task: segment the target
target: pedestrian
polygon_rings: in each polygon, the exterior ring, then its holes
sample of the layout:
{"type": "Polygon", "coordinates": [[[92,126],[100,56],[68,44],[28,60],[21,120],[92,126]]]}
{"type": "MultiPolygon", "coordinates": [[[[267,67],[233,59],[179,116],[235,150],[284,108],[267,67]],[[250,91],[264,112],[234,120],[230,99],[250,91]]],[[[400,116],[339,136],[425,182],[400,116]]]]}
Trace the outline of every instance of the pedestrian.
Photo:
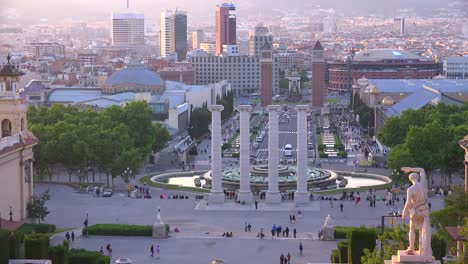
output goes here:
{"type": "Polygon", "coordinates": [[[259,201],[255,200],[255,208],[257,211],[258,207],[258,202],[259,201]]]}
{"type": "Polygon", "coordinates": [[[150,248],[151,256],[152,258],[154,255],[154,247],[152,244],[150,248]]]}
{"type": "Polygon", "coordinates": [[[303,246],[301,242],[300,241],[299,247],[300,255],[303,256],[303,246]]]}
{"type": "Polygon", "coordinates": [[[103,247],[101,245],[99,253],[102,255],[104,255],[103,247]]]}
{"type": "Polygon", "coordinates": [[[157,259],[159,259],[160,251],[160,247],[158,244],[156,248],[156,253],[157,259]]]}
{"type": "Polygon", "coordinates": [[[342,204],[344,203],[340,203],[340,209],[342,213],[343,211],[344,205],[342,204]]]}
{"type": "Polygon", "coordinates": [[[71,235],[72,243],[74,241],[75,237],[74,230],[73,232],[72,230],[71,235]]]}
{"type": "Polygon", "coordinates": [[[287,258],[287,264],[290,264],[291,260],[291,255],[288,251],[287,258]]]}
{"type": "Polygon", "coordinates": [[[428,202],[428,206],[430,212],[431,210],[431,202],[428,202]]]}
{"type": "Polygon", "coordinates": [[[284,260],[285,258],[283,254],[281,254],[280,257],[280,264],[284,264],[284,260]]]}
{"type": "Polygon", "coordinates": [[[68,241],[70,240],[70,233],[68,232],[67,231],[65,236],[68,241]]]}
{"type": "Polygon", "coordinates": [[[294,224],[296,220],[296,219],[295,215],[293,214],[292,218],[293,222],[294,224]]]}
{"type": "Polygon", "coordinates": [[[286,227],[285,231],[286,235],[286,237],[289,237],[289,227],[286,227]]]}
{"type": "Polygon", "coordinates": [[[293,230],[294,239],[295,237],[296,239],[296,234],[297,232],[295,227],[293,230]]]}
{"type": "Polygon", "coordinates": [[[290,213],[289,218],[290,224],[292,221],[292,215],[290,213]]]}
{"type": "Polygon", "coordinates": [[[251,232],[251,224],[249,222],[248,227],[248,232],[251,232]]]}

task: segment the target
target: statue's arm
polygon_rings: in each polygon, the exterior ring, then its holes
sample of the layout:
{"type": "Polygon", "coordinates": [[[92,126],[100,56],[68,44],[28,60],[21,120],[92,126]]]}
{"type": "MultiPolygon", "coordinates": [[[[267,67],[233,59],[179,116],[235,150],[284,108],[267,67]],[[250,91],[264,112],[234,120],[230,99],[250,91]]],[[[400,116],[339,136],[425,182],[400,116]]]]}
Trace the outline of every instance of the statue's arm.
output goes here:
{"type": "Polygon", "coordinates": [[[412,192],[410,188],[408,188],[407,191],[407,197],[405,205],[402,212],[402,218],[405,218],[406,216],[406,212],[410,209],[412,201],[412,192]]]}

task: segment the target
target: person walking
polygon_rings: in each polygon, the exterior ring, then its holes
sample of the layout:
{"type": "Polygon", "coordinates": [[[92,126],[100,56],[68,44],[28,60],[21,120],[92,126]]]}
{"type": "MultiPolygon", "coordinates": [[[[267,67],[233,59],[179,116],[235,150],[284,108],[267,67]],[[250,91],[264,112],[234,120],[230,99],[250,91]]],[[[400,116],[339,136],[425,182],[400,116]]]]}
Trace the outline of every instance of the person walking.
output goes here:
{"type": "Polygon", "coordinates": [[[159,258],[160,252],[160,247],[161,246],[157,245],[156,250],[156,258],[159,259],[160,257],[159,258]]]}
{"type": "Polygon", "coordinates": [[[303,256],[303,246],[301,242],[300,242],[299,246],[300,256],[303,256]]]}
{"type": "Polygon", "coordinates": [[[428,206],[430,212],[431,210],[431,202],[428,202],[428,206]]]}
{"type": "Polygon", "coordinates": [[[290,213],[289,218],[290,224],[292,221],[292,215],[290,213]]]}
{"type": "Polygon", "coordinates": [[[72,243],[74,241],[75,237],[74,230],[73,232],[72,230],[71,235],[72,243]]]}
{"type": "Polygon", "coordinates": [[[69,242],[70,238],[70,233],[68,232],[66,232],[65,236],[67,241],[68,240],[69,242]]]}
{"type": "Polygon", "coordinates": [[[291,255],[288,251],[287,258],[287,264],[290,264],[291,260],[291,255]]]}
{"type": "Polygon", "coordinates": [[[251,224],[249,222],[248,227],[248,232],[251,232],[251,224]]]}
{"type": "Polygon", "coordinates": [[[284,264],[284,262],[285,258],[283,254],[281,254],[280,257],[280,264],[284,264]]]}
{"type": "Polygon", "coordinates": [[[342,204],[344,203],[340,203],[340,209],[342,213],[343,211],[344,205],[342,204]]]}
{"type": "Polygon", "coordinates": [[[293,234],[294,238],[296,238],[296,234],[297,232],[295,227],[293,230],[293,234]]]}
{"type": "Polygon", "coordinates": [[[258,207],[258,202],[259,201],[255,200],[255,208],[257,211],[258,207]]]}

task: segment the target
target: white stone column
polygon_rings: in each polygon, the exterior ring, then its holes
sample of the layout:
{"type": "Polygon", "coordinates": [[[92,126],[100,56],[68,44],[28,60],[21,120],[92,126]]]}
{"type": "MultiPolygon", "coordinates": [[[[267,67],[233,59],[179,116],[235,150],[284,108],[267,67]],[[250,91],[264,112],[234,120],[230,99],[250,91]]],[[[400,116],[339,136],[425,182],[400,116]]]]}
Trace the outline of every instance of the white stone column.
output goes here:
{"type": "Polygon", "coordinates": [[[240,114],[240,189],[238,195],[238,201],[243,202],[247,204],[252,203],[253,199],[252,193],[250,187],[250,112],[252,111],[252,107],[249,105],[241,105],[237,107],[240,114]]]}
{"type": "Polygon", "coordinates": [[[269,118],[268,141],[268,191],[266,195],[266,202],[271,203],[281,203],[281,196],[279,190],[279,183],[278,166],[279,162],[278,129],[278,114],[281,110],[281,106],[277,105],[270,105],[266,107],[266,108],[269,113],[269,118]]]}
{"type": "Polygon", "coordinates": [[[225,108],[221,105],[211,105],[209,108],[212,113],[211,134],[211,163],[212,185],[211,192],[209,198],[209,203],[223,203],[225,196],[222,187],[222,158],[221,153],[222,149],[221,118],[221,112],[225,108]]]}
{"type": "Polygon", "coordinates": [[[296,203],[305,203],[309,201],[309,195],[307,185],[307,176],[308,172],[307,163],[307,113],[309,110],[309,106],[305,105],[296,105],[297,117],[297,169],[296,173],[297,181],[297,188],[294,199],[296,203]]]}

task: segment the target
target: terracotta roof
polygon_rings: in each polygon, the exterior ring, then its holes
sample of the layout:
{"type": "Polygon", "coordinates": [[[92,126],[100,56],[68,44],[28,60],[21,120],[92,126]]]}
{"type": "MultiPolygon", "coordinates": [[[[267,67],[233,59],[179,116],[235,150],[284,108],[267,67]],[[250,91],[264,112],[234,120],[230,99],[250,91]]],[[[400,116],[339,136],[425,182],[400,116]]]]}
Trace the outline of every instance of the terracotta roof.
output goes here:
{"type": "Polygon", "coordinates": [[[459,227],[453,226],[451,227],[447,227],[445,228],[449,234],[452,238],[458,241],[462,240],[463,241],[467,241],[466,237],[461,235],[460,232],[459,227]]]}

